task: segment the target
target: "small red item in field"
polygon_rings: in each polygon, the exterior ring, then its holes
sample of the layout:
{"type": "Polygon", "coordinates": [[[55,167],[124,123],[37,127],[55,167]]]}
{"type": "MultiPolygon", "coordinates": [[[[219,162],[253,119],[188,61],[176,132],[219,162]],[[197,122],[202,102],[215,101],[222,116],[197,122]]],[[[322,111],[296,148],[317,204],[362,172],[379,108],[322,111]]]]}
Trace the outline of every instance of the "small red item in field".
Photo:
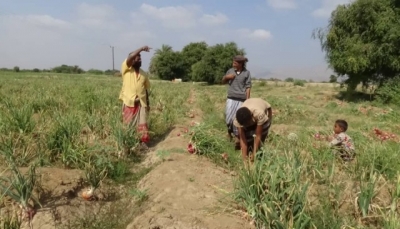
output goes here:
{"type": "Polygon", "coordinates": [[[377,137],[381,139],[381,141],[391,140],[396,141],[398,140],[396,135],[392,133],[388,132],[385,132],[376,128],[374,128],[374,132],[377,137]]]}
{"type": "Polygon", "coordinates": [[[190,154],[194,154],[195,152],[195,147],[190,143],[189,142],[187,149],[190,154]]]}
{"type": "Polygon", "coordinates": [[[180,136],[182,134],[178,133],[177,136],[180,136]]]}
{"type": "Polygon", "coordinates": [[[320,137],[321,137],[319,133],[317,133],[313,136],[315,137],[313,138],[320,139],[320,137]]]}
{"type": "Polygon", "coordinates": [[[382,135],[383,133],[384,132],[376,128],[374,128],[374,131],[376,135],[382,135]]]}
{"type": "Polygon", "coordinates": [[[36,214],[36,210],[32,209],[28,209],[26,213],[26,218],[32,220],[33,218],[36,214]]]}

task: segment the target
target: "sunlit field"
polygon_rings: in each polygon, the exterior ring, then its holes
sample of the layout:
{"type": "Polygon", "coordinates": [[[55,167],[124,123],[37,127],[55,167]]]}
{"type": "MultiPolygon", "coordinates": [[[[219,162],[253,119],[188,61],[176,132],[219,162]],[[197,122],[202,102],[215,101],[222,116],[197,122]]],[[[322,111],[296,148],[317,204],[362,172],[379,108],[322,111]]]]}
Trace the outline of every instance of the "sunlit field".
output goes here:
{"type": "MultiPolygon", "coordinates": [[[[192,143],[196,148],[197,155],[188,154],[186,147],[168,151],[192,157],[209,158],[212,162],[234,174],[234,189],[227,194],[231,200],[227,204],[233,213],[241,212],[247,222],[259,228],[400,228],[399,211],[400,186],[399,141],[400,125],[399,108],[385,106],[366,98],[341,100],[344,89],[339,84],[319,83],[306,83],[297,87],[293,83],[273,82],[253,82],[251,97],[261,97],[272,105],[273,117],[270,133],[252,168],[244,168],[239,151],[234,150],[233,143],[227,139],[224,118],[226,87],[222,85],[209,86],[204,84],[180,83],[152,80],[151,84],[149,125],[151,133],[150,151],[160,143],[176,124],[191,123],[195,111],[202,116],[189,127],[188,133],[180,139],[186,144],[192,143]],[[333,155],[324,139],[316,138],[317,132],[322,136],[331,136],[335,119],[345,119],[349,124],[348,134],[354,139],[357,154],[354,161],[345,162],[333,155]]],[[[0,137],[1,167],[0,190],[1,228],[18,228],[15,214],[21,205],[24,215],[34,211],[39,216],[40,209],[54,208],[54,202],[67,197],[44,191],[49,180],[41,179],[44,171],[57,176],[81,174],[82,179],[74,186],[78,187],[68,199],[82,214],[62,214],[67,220],[48,218],[67,228],[125,228],[138,212],[124,209],[128,206],[134,209],[147,201],[146,191],[137,188],[137,182],[159,164],[148,167],[141,165],[147,154],[140,152],[134,130],[123,128],[121,113],[121,103],[118,98],[122,81],[120,77],[42,73],[9,73],[0,73],[0,137]],[[85,201],[80,194],[83,189],[91,187],[101,196],[93,201],[85,201]],[[97,213],[89,209],[103,209],[97,213]]]]}

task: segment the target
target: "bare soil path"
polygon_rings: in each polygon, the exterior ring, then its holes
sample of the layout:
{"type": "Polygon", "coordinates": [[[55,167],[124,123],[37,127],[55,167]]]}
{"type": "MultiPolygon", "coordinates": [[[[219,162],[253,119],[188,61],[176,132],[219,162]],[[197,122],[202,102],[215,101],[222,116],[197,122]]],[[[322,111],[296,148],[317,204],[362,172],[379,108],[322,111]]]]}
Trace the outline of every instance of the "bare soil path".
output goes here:
{"type": "Polygon", "coordinates": [[[148,195],[148,199],[143,206],[142,211],[128,226],[127,229],[149,228],[154,229],[218,229],[222,229],[226,228],[233,229],[237,228],[239,229],[252,228],[249,223],[237,215],[231,214],[233,212],[229,205],[229,193],[233,191],[232,179],[231,175],[205,158],[187,153],[188,138],[183,137],[184,131],[190,124],[201,121],[202,114],[200,109],[196,105],[196,91],[192,89],[188,103],[193,106],[192,114],[189,114],[190,117],[185,121],[186,125],[178,125],[170,133],[163,142],[159,143],[149,154],[150,161],[155,162],[154,158],[157,151],[164,151],[168,150],[172,153],[165,158],[163,162],[151,171],[140,181],[139,186],[140,190],[145,190],[148,195]]]}

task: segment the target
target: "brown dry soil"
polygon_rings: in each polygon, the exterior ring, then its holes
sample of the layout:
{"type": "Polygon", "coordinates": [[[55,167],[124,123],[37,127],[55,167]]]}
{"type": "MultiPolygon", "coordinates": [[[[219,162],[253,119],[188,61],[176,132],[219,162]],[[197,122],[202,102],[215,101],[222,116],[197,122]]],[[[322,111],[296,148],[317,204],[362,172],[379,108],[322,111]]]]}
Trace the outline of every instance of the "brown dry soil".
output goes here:
{"type": "MultiPolygon", "coordinates": [[[[88,223],[92,225],[97,216],[102,217],[100,212],[104,210],[116,212],[109,219],[129,220],[127,229],[145,228],[154,229],[218,229],[228,228],[233,229],[255,228],[236,211],[231,206],[232,201],[228,195],[233,191],[232,177],[229,172],[217,166],[205,158],[187,153],[188,136],[183,130],[188,128],[191,124],[201,121],[201,111],[193,107],[192,115],[182,124],[175,127],[164,140],[150,149],[141,165],[143,167],[154,167],[149,173],[144,176],[138,184],[138,189],[147,194],[146,200],[139,205],[133,195],[121,195],[126,197],[120,198],[111,194],[129,193],[129,187],[122,185],[116,187],[105,184],[100,188],[100,200],[94,201],[85,201],[79,196],[85,186],[83,184],[83,172],[78,170],[68,170],[57,168],[39,168],[41,192],[40,198],[42,206],[35,215],[32,222],[33,228],[50,229],[70,225],[66,228],[78,228],[72,225],[80,218],[93,215],[93,221],[88,223]],[[159,156],[159,152],[169,152],[163,157],[159,156]]],[[[11,201],[7,200],[0,204],[1,215],[12,206],[11,201]]],[[[188,102],[195,107],[195,93],[193,89],[188,102]]],[[[26,221],[23,228],[30,228],[26,221]]]]}

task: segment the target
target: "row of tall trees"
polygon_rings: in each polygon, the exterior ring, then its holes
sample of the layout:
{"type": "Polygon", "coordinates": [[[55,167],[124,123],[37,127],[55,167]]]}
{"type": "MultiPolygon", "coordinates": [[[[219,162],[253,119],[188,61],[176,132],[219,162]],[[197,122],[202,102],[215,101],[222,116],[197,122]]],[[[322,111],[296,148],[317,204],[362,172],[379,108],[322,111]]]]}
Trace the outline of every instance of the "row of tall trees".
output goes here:
{"type": "Polygon", "coordinates": [[[171,80],[176,78],[180,78],[184,81],[206,82],[210,84],[219,83],[222,77],[232,65],[232,58],[236,55],[244,55],[246,54],[244,49],[238,47],[235,42],[230,42],[223,44],[217,44],[213,46],[209,46],[206,42],[192,42],[183,47],[182,51],[174,51],[171,46],[163,44],[161,48],[156,50],[155,53],[150,62],[149,73],[156,76],[161,79],[166,80],[171,80]]]}
{"type": "Polygon", "coordinates": [[[347,76],[346,82],[350,91],[354,91],[356,87],[359,83],[367,84],[372,82],[380,86],[389,81],[392,82],[394,78],[398,78],[400,70],[400,0],[356,0],[351,3],[340,5],[332,12],[327,28],[319,28],[313,33],[314,37],[320,40],[322,49],[326,54],[326,59],[330,66],[339,77],[347,76]]]}

